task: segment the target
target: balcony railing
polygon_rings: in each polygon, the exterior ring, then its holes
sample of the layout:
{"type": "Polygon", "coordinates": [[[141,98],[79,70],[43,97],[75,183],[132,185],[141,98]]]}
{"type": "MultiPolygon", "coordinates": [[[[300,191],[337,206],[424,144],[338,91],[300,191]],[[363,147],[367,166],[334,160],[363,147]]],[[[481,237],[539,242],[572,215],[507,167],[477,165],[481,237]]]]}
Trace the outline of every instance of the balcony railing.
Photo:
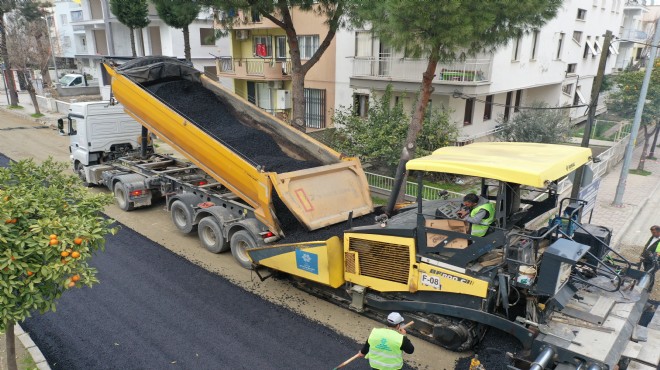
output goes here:
{"type": "MultiPolygon", "coordinates": [[[[353,77],[370,77],[394,80],[418,82],[422,80],[422,75],[425,71],[427,67],[427,60],[423,59],[397,58],[391,58],[355,57],[353,60],[353,77]]],[[[476,83],[489,81],[492,62],[492,59],[471,59],[464,62],[448,63],[439,63],[436,69],[436,75],[433,82],[446,83],[476,83]]]]}
{"type": "Polygon", "coordinates": [[[262,77],[265,79],[285,79],[290,78],[291,70],[291,59],[280,60],[259,58],[245,58],[219,57],[217,61],[218,74],[230,74],[236,77],[246,77],[251,76],[262,77]]]}
{"type": "Polygon", "coordinates": [[[646,41],[648,38],[648,34],[645,32],[641,30],[635,29],[624,29],[621,34],[621,39],[628,41],[646,41]]]}

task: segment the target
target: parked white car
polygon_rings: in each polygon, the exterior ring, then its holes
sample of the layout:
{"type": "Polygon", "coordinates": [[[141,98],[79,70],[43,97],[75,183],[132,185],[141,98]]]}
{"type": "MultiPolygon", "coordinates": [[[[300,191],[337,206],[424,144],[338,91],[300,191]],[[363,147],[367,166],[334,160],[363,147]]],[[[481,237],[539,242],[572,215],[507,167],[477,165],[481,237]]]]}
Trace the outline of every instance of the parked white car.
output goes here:
{"type": "Polygon", "coordinates": [[[87,85],[85,78],[82,74],[67,74],[65,75],[59,79],[59,83],[60,83],[62,87],[83,86],[87,85]]]}

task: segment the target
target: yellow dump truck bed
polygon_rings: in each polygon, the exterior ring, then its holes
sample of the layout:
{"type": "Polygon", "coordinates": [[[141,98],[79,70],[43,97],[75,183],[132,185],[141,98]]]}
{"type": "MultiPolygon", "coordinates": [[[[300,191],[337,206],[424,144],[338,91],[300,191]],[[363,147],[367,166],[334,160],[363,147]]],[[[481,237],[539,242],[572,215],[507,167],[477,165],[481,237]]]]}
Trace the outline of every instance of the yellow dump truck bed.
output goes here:
{"type": "MultiPolygon", "coordinates": [[[[125,108],[129,114],[253,208],[257,218],[281,237],[286,234],[276,213],[274,202],[276,194],[299,222],[311,231],[347,220],[350,211],[355,217],[371,213],[373,208],[366,177],[358,160],[354,158],[342,158],[340,154],[259,109],[245,100],[229,91],[216,82],[203,76],[193,68],[175,59],[159,57],[140,58],[115,68],[105,66],[112,79],[112,94],[125,108]],[[249,125],[268,135],[287,155],[300,160],[313,160],[318,166],[280,173],[264,169],[231,146],[211,134],[189,117],[195,116],[194,107],[179,106],[175,108],[152,94],[147,87],[159,81],[169,81],[178,79],[186,80],[193,84],[200,84],[216,96],[219,104],[227,105],[241,124],[249,125]]],[[[265,145],[255,141],[254,146],[265,145]]]]}

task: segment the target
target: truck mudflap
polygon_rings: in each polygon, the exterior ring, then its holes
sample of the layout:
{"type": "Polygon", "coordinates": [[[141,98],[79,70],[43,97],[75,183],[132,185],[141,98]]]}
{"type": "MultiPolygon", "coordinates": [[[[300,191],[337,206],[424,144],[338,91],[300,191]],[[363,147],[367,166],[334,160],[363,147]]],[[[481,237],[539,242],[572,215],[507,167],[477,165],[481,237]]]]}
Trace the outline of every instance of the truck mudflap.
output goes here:
{"type": "Polygon", "coordinates": [[[299,221],[312,230],[339,223],[347,220],[351,211],[354,218],[370,213],[372,209],[372,203],[369,189],[362,185],[368,182],[358,160],[348,160],[340,163],[280,174],[270,173],[271,181],[280,198],[299,221]]]}
{"type": "Polygon", "coordinates": [[[320,241],[290,244],[282,244],[251,249],[247,251],[254,265],[267,267],[335,288],[339,287],[344,284],[343,270],[344,271],[343,249],[340,239],[336,236],[324,241],[320,241]]]}

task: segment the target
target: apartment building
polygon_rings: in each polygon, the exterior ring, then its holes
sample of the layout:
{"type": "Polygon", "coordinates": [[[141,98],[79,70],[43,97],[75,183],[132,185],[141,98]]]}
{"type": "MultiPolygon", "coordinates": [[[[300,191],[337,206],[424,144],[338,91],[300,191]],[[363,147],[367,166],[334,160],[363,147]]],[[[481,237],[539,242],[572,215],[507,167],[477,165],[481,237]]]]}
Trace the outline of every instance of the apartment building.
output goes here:
{"type": "Polygon", "coordinates": [[[654,26],[653,21],[649,23],[649,9],[646,5],[647,2],[643,0],[626,0],[623,9],[624,14],[618,35],[614,43],[618,46],[619,54],[617,57],[615,68],[618,70],[623,70],[629,67],[636,66],[643,57],[644,50],[648,50],[644,44],[651,41],[654,26]],[[651,28],[647,27],[650,23],[651,28]]]}
{"type": "MultiPolygon", "coordinates": [[[[116,17],[110,12],[109,0],[80,0],[80,10],[72,13],[70,24],[73,28],[77,64],[80,71],[92,74],[97,78],[100,73],[99,63],[105,56],[132,57],[130,37],[130,30],[118,21],[116,17]]],[[[153,4],[149,1],[149,13],[150,25],[140,30],[135,30],[135,36],[136,52],[138,56],[149,55],[163,55],[184,58],[184,40],[182,30],[173,28],[164,23],[159,17],[153,4]]],[[[227,50],[228,40],[225,38],[215,39],[213,13],[208,10],[203,10],[189,27],[192,64],[199,70],[211,75],[216,75],[215,58],[222,50],[227,50]]]]}
{"type": "MultiPolygon", "coordinates": [[[[287,122],[292,116],[291,81],[291,63],[285,31],[269,20],[262,17],[257,13],[237,11],[237,22],[230,33],[231,44],[217,60],[218,76],[234,79],[234,92],[261,108],[287,122]]],[[[332,109],[335,105],[335,63],[337,44],[334,39],[319,61],[310,69],[305,78],[306,124],[308,130],[322,129],[331,126],[332,109]]],[[[329,29],[323,20],[312,12],[304,12],[297,9],[291,10],[300,44],[302,63],[313,56],[329,29]]]]}
{"type": "MultiPolygon", "coordinates": [[[[604,34],[608,29],[618,36],[627,2],[623,0],[566,0],[556,16],[543,27],[513,40],[493,53],[479,55],[465,61],[447,64],[439,62],[433,82],[434,91],[429,104],[433,109],[443,107],[451,110],[451,119],[461,126],[461,142],[484,140],[497,129],[497,117],[510,118],[523,107],[538,101],[554,106],[587,104],[603,47],[604,34]]],[[[337,35],[338,51],[336,57],[336,105],[356,105],[358,114],[365,114],[370,94],[380,95],[389,83],[393,86],[395,101],[400,101],[410,109],[420,86],[422,74],[426,67],[426,60],[408,58],[382,42],[367,29],[341,32],[337,35]]],[[[614,71],[619,52],[616,43],[605,52],[609,52],[606,73],[614,71]]],[[[578,122],[586,119],[586,107],[566,110],[572,121],[578,122]]],[[[599,104],[598,112],[605,111],[604,104],[599,104]]]]}

